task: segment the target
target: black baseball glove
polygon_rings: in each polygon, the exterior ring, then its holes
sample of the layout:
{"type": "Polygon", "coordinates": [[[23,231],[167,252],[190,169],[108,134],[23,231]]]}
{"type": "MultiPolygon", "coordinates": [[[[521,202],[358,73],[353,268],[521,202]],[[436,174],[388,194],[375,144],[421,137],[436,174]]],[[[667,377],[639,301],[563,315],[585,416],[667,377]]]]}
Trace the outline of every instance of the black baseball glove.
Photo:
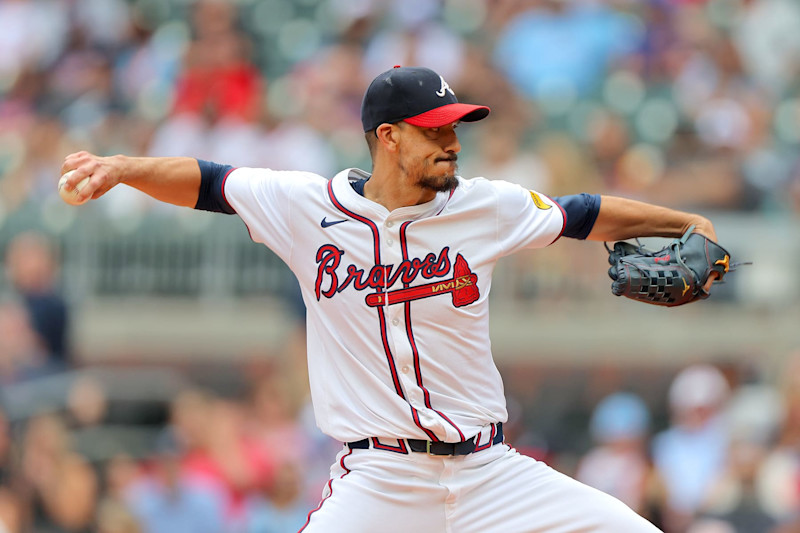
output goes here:
{"type": "Polygon", "coordinates": [[[707,298],[709,294],[703,289],[712,272],[719,273],[719,281],[735,265],[730,263],[730,254],[715,242],[697,233],[693,233],[693,226],[685,234],[660,250],[654,252],[627,242],[616,242],[611,249],[606,245],[609,255],[608,259],[611,266],[608,272],[612,281],[612,290],[613,294],[656,305],[676,306],[707,298]]]}

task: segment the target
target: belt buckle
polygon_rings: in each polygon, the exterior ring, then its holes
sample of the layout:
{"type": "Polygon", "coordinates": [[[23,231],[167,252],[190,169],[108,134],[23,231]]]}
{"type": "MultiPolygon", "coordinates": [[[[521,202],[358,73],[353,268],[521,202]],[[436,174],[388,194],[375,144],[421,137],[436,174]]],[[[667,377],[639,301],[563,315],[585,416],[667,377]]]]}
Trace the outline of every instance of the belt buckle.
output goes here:
{"type": "Polygon", "coordinates": [[[435,457],[454,456],[455,454],[455,450],[454,448],[452,453],[444,453],[436,454],[431,452],[431,449],[432,441],[427,440],[429,441],[426,441],[426,453],[430,456],[435,457]]]}

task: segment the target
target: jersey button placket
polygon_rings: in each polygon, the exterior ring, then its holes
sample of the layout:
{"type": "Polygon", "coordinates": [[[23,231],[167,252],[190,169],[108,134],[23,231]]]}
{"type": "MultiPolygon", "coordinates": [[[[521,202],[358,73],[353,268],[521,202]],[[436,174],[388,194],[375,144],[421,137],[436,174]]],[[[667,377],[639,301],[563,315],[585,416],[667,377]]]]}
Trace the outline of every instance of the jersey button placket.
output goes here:
{"type": "MultiPolygon", "coordinates": [[[[388,235],[385,242],[389,246],[390,246],[394,245],[395,241],[395,239],[390,235],[388,235]]],[[[384,224],[384,225],[387,229],[392,228],[394,227],[395,223],[391,220],[387,220],[384,224]]]]}
{"type": "MultiPolygon", "coordinates": [[[[393,351],[399,373],[399,377],[402,382],[407,395],[412,394],[415,399],[407,398],[410,403],[419,409],[418,400],[414,392],[416,381],[413,366],[413,355],[406,335],[404,330],[405,326],[403,315],[404,304],[399,303],[389,307],[388,312],[389,323],[393,329],[391,334],[393,351]]],[[[388,219],[383,225],[383,241],[385,245],[384,262],[399,265],[403,259],[402,251],[399,238],[398,223],[388,219]]],[[[397,282],[393,287],[386,287],[387,291],[400,288],[400,284],[397,282]]]]}

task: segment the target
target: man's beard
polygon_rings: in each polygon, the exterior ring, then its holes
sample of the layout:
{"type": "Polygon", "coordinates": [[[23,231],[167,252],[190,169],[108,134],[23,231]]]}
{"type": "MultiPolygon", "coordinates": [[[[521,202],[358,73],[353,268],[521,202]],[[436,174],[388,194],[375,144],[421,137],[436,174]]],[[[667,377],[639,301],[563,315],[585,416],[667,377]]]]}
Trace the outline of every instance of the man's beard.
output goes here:
{"type": "Polygon", "coordinates": [[[441,159],[444,160],[451,160],[454,164],[453,173],[451,174],[435,176],[424,174],[418,181],[419,186],[425,189],[437,192],[450,192],[457,188],[459,184],[456,174],[458,169],[456,162],[456,155],[451,159],[441,159]]]}
{"type": "Polygon", "coordinates": [[[439,176],[423,176],[418,182],[419,187],[437,192],[448,192],[458,188],[459,182],[454,173],[453,175],[439,176]]]}

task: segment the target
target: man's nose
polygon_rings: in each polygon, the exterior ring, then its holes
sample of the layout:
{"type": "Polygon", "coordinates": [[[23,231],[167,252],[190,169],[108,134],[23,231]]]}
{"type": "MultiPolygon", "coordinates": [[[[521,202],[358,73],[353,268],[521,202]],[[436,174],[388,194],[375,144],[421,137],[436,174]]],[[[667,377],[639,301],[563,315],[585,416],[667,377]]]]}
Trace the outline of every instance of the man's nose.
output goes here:
{"type": "Polygon", "coordinates": [[[461,145],[456,133],[453,129],[446,138],[446,142],[443,148],[446,152],[451,153],[458,154],[461,150],[461,145]]]}

